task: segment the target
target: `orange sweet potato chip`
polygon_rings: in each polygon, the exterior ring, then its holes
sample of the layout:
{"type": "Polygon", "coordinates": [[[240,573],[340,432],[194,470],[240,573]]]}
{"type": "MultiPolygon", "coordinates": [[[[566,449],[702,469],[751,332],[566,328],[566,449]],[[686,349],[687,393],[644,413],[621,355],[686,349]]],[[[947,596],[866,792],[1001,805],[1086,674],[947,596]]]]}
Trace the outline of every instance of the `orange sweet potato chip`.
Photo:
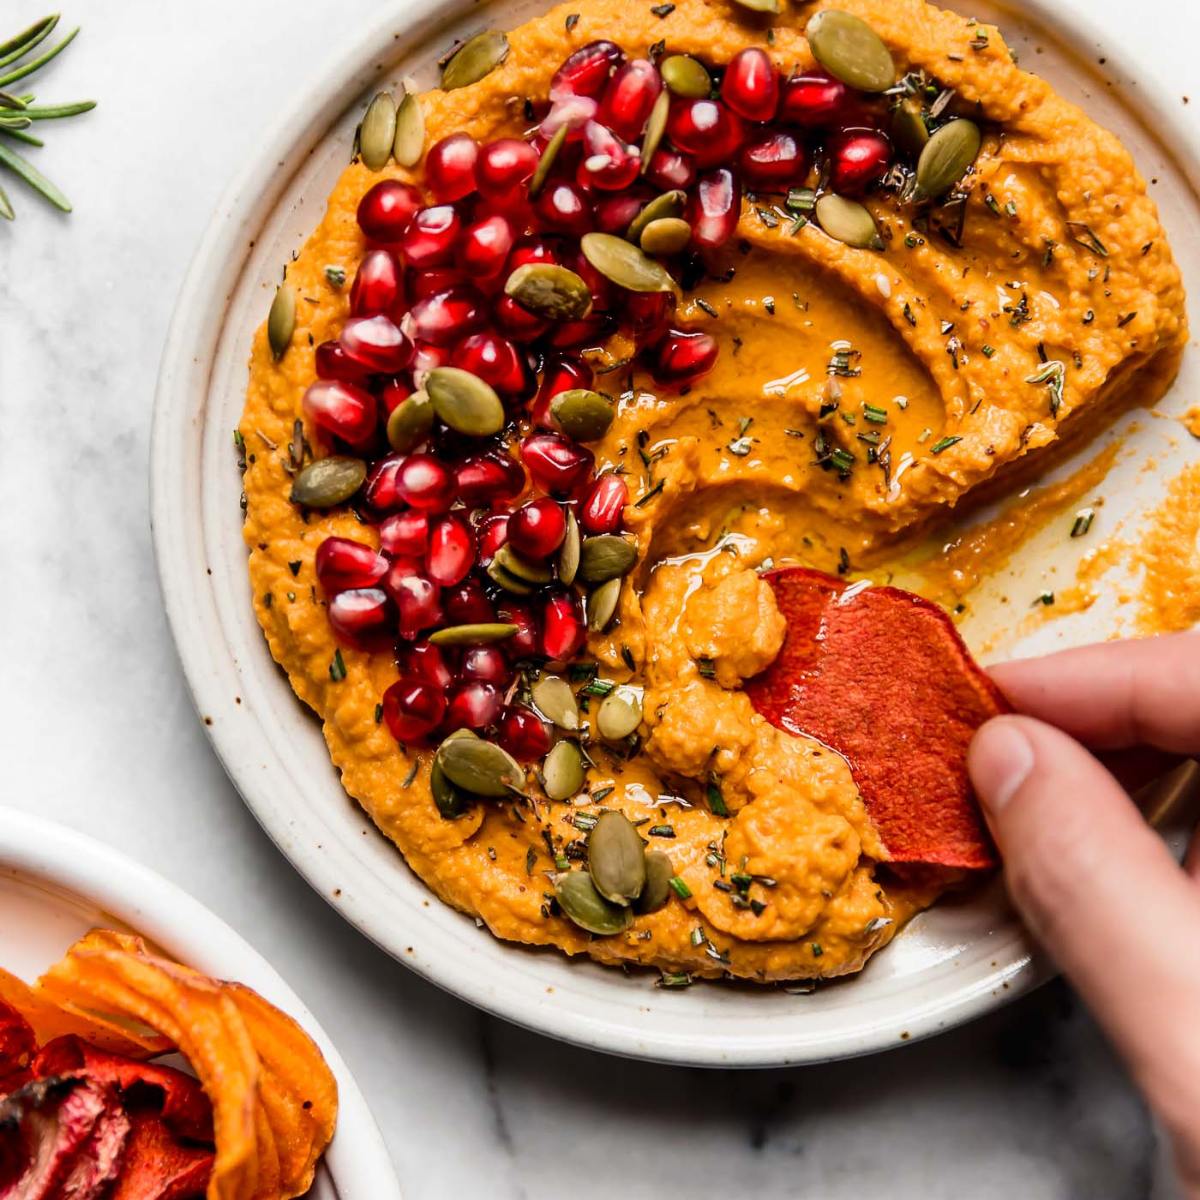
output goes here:
{"type": "Polygon", "coordinates": [[[845,758],[892,863],[981,870],[997,865],[996,852],[970,787],[964,757],[974,731],[988,718],[1010,710],[1001,693],[972,658],[944,610],[916,595],[896,588],[853,584],[808,568],[785,568],[766,575],[788,626],[784,646],[773,664],[746,686],[754,707],[776,727],[819,740],[845,758]]]}

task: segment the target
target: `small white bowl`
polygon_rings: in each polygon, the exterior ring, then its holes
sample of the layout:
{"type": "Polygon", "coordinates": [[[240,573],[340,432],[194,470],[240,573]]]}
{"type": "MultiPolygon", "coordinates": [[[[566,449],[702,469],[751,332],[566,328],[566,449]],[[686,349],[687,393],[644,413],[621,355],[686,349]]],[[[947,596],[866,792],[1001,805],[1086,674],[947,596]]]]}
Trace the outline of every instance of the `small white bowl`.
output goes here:
{"type": "Polygon", "coordinates": [[[299,1022],[319,1046],[338,1082],[339,1110],[337,1132],[320,1166],[309,1196],[316,1200],[400,1200],[400,1190],[389,1154],[363,1096],[339,1054],[297,996],[269,964],[234,931],[200,903],[146,867],[103,844],[61,826],[0,807],[0,966],[30,981],[60,958],[76,939],[95,926],[126,928],[151,940],[176,959],[214,977],[246,984],[299,1022]]]}

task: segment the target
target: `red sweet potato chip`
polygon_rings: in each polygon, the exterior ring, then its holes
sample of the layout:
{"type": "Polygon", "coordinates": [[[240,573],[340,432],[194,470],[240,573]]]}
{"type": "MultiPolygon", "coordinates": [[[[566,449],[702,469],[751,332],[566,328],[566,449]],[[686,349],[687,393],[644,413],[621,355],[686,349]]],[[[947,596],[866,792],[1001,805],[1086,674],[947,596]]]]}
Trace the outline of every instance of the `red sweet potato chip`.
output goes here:
{"type": "Polygon", "coordinates": [[[132,1126],[120,1177],[109,1200],[187,1200],[204,1194],[212,1169],[214,1153],[210,1148],[180,1144],[160,1117],[152,1113],[134,1112],[130,1116],[132,1126]]]}
{"type": "Polygon", "coordinates": [[[847,583],[835,577],[804,568],[785,568],[767,575],[788,626],[784,646],[772,666],[746,685],[754,707],[776,727],[819,740],[845,758],[892,863],[974,869],[995,867],[998,859],[967,778],[965,756],[972,734],[988,718],[1010,710],[1001,693],[972,658],[945,611],[919,596],[896,588],[847,583]]]}
{"type": "Polygon", "coordinates": [[[24,1083],[29,1077],[28,1068],[36,1050],[36,1037],[33,1029],[18,1010],[0,998],[0,1097],[24,1083]]]}

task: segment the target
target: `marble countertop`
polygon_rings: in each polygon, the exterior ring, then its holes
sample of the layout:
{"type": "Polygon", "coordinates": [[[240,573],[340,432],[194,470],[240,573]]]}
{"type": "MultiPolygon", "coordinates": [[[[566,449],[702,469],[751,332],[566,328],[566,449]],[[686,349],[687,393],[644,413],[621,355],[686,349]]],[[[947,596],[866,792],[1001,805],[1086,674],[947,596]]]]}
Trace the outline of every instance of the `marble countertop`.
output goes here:
{"type": "MultiPolygon", "coordinates": [[[[296,63],[324,64],[338,51],[337,29],[377,16],[381,0],[210,0],[202,6],[134,0],[88,0],[65,15],[85,25],[77,44],[37,82],[47,99],[100,98],[96,113],[52,129],[37,161],[74,198],[76,213],[64,219],[5,178],[19,221],[0,232],[0,510],[9,514],[4,533],[3,803],[52,817],[122,847],[183,885],[243,933],[298,989],[340,1048],[378,1117],[409,1200],[485,1194],[500,1200],[626,1196],[887,1197],[1060,1200],[1082,1196],[1142,1200],[1154,1190],[1155,1137],[1145,1109],[1072,992],[1055,983],[999,1013],[938,1039],[870,1059],[803,1069],[707,1072],[626,1062],[562,1046],[478,1013],[384,957],[309,889],[261,832],[218,765],[191,705],[160,605],[147,513],[147,447],[155,376],[164,333],[185,267],[226,180],[256,145],[256,132],[301,85],[296,63]]],[[[1178,36],[1164,40],[1157,73],[1186,87],[1190,66],[1182,22],[1200,31],[1200,18],[1166,0],[1144,0],[1135,19],[1142,30],[1167,17],[1178,36]]],[[[1128,40],[1129,6],[1110,1],[1088,7],[1098,50],[1128,40]]],[[[3,25],[16,29],[42,14],[36,0],[8,0],[3,25]]]]}

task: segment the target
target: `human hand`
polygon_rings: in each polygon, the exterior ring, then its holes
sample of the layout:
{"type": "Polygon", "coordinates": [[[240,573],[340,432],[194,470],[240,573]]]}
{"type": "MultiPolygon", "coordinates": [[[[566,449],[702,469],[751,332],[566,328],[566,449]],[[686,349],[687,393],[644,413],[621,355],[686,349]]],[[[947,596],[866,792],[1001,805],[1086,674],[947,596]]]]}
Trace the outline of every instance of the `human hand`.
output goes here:
{"type": "Polygon", "coordinates": [[[1004,861],[1009,892],[1028,926],[1079,991],[1118,1050],[1173,1143],[1181,1180],[1189,1197],[1200,1197],[1200,835],[1193,837],[1182,871],[1110,772],[1090,752],[1147,746],[1176,755],[1200,755],[1200,632],[1144,640],[1102,644],[996,667],[991,673],[1020,715],[998,717],[982,726],[969,749],[968,769],[1004,861]]]}

